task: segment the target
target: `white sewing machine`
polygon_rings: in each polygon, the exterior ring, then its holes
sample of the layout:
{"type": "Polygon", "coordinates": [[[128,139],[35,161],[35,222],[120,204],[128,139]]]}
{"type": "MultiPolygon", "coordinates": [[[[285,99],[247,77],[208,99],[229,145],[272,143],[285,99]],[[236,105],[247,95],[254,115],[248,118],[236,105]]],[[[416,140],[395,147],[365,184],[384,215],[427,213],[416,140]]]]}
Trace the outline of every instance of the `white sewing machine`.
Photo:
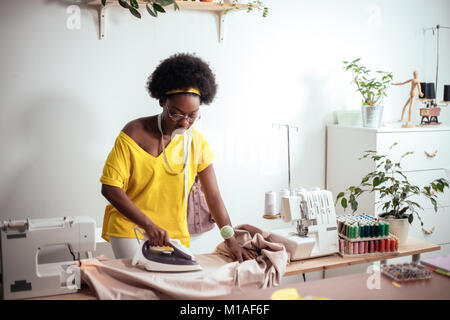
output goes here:
{"type": "Polygon", "coordinates": [[[309,191],[297,192],[295,196],[285,197],[281,198],[281,216],[284,221],[296,223],[294,227],[279,229],[271,231],[272,239],[277,242],[283,243],[290,254],[293,261],[332,254],[338,252],[338,238],[336,217],[332,193],[326,190],[309,191]]]}
{"type": "Polygon", "coordinates": [[[1,234],[1,250],[3,299],[19,299],[68,293],[76,292],[80,287],[79,260],[82,252],[91,252],[95,250],[95,222],[92,218],[84,216],[46,219],[31,219],[0,222],[1,234]],[[67,245],[74,257],[73,261],[38,264],[38,253],[45,247],[55,245],[67,245]],[[76,254],[78,261],[74,261],[76,254]]]}

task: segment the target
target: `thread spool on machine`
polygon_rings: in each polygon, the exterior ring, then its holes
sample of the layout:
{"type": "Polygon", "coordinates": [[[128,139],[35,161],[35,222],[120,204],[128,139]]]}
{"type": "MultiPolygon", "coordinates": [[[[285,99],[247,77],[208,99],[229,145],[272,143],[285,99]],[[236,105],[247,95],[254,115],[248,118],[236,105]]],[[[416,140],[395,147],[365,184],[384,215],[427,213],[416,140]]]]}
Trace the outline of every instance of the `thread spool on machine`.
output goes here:
{"type": "MultiPolygon", "coordinates": [[[[265,193],[265,200],[264,213],[263,218],[268,219],[276,219],[281,218],[280,211],[281,213],[281,199],[288,197],[292,195],[296,195],[300,192],[306,192],[306,188],[295,188],[292,193],[287,189],[283,189],[279,191],[269,191],[265,193]]],[[[317,187],[315,187],[310,190],[321,190],[317,187]]]]}
{"type": "Polygon", "coordinates": [[[277,128],[279,129],[283,127],[286,128],[287,140],[287,153],[288,175],[288,189],[283,189],[278,193],[274,191],[270,191],[266,192],[265,198],[265,202],[264,213],[263,218],[268,219],[276,219],[280,218],[281,198],[290,196],[292,191],[291,182],[290,146],[290,129],[295,129],[297,133],[300,128],[287,124],[276,124],[272,123],[272,128],[277,128]]]}

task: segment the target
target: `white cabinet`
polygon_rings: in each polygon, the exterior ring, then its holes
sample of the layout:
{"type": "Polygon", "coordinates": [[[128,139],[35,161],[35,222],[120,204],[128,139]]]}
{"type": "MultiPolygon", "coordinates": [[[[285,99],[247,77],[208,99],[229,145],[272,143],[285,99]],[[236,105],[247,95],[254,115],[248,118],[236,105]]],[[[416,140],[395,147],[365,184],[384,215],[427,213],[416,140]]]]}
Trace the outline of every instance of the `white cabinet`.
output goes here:
{"type": "MultiPolygon", "coordinates": [[[[327,147],[326,188],[331,191],[335,197],[340,192],[352,185],[357,185],[361,182],[361,178],[375,169],[375,165],[371,159],[359,159],[366,150],[373,150],[383,154],[389,154],[397,162],[401,155],[407,152],[415,152],[402,160],[402,168],[411,183],[422,187],[437,178],[445,177],[450,180],[450,127],[442,126],[406,129],[398,128],[382,128],[376,129],[353,127],[346,127],[335,125],[327,125],[327,147]],[[395,142],[399,143],[390,152],[389,149],[395,142]]],[[[409,235],[442,245],[449,244],[443,251],[448,251],[450,247],[450,192],[447,188],[445,194],[438,196],[439,209],[436,214],[429,200],[423,197],[417,200],[425,210],[421,216],[427,230],[435,226],[435,231],[430,235],[425,235],[422,231],[416,215],[409,235]]],[[[375,203],[379,197],[376,193],[360,196],[358,213],[365,212],[371,215],[381,214],[381,208],[375,203]]],[[[336,210],[337,215],[345,212],[338,203],[336,210]]],[[[352,211],[348,207],[347,214],[352,211]]]]}

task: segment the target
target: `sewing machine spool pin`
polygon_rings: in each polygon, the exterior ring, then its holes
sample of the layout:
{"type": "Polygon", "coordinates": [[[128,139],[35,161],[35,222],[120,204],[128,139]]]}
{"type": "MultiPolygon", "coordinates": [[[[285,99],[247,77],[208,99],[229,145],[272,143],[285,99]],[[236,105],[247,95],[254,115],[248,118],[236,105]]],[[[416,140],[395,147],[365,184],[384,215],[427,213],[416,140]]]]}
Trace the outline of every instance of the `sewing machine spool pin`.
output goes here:
{"type": "Polygon", "coordinates": [[[272,124],[272,128],[275,127],[279,128],[284,127],[286,128],[287,136],[287,145],[288,153],[287,157],[288,165],[288,185],[290,193],[292,194],[291,179],[291,170],[290,157],[291,159],[290,152],[290,129],[295,129],[297,133],[299,129],[298,127],[287,124],[272,124]]]}

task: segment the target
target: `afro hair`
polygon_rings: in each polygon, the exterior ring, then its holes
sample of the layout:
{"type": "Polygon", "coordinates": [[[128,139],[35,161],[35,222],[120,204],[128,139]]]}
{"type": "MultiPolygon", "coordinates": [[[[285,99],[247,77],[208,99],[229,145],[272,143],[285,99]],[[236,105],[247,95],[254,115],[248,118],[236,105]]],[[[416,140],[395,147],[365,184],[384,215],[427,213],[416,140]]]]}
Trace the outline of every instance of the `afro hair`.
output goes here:
{"type": "Polygon", "coordinates": [[[200,104],[210,104],[213,100],[216,94],[217,88],[215,77],[208,64],[198,57],[192,54],[183,53],[179,53],[171,56],[160,63],[148,79],[146,87],[151,97],[159,100],[168,98],[167,92],[176,89],[180,89],[195,88],[199,90],[201,94],[200,99],[200,104]]]}

